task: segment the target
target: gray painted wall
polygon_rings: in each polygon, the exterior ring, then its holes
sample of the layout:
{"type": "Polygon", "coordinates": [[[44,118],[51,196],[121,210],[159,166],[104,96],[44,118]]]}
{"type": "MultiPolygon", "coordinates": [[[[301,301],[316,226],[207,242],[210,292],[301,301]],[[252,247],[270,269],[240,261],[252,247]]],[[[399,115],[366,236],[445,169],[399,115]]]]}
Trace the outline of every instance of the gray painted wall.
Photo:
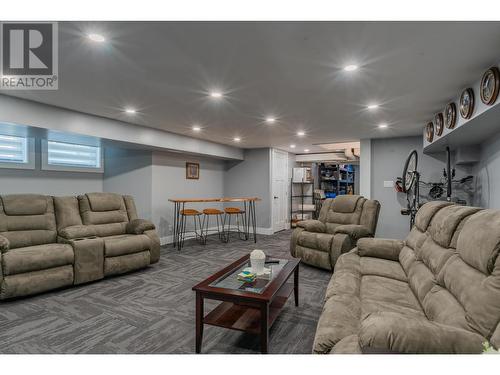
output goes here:
{"type": "Polygon", "coordinates": [[[244,152],[244,160],[240,162],[227,162],[227,167],[224,182],[224,192],[225,196],[261,197],[262,201],[256,203],[257,226],[260,228],[270,229],[272,220],[270,173],[270,148],[260,148],[258,149],[246,149],[244,152]]]}
{"type": "MultiPolygon", "coordinates": [[[[161,152],[153,152],[152,167],[152,214],[153,221],[157,227],[160,237],[165,241],[172,233],[174,204],[167,200],[171,198],[220,198],[226,195],[224,191],[225,171],[225,162],[221,160],[209,158],[199,158],[181,154],[161,152]],[[199,180],[190,180],[186,179],[186,162],[194,162],[200,164],[200,176],[199,180]]],[[[199,210],[209,207],[218,208],[222,208],[222,205],[217,203],[191,203],[186,205],[186,208],[193,208],[199,210]]],[[[187,221],[187,229],[190,230],[194,228],[192,218],[187,221]]]]}
{"type": "Polygon", "coordinates": [[[152,151],[123,149],[121,148],[106,148],[104,154],[105,170],[103,182],[103,191],[131,195],[134,197],[139,217],[152,220],[152,151]]]}
{"type": "Polygon", "coordinates": [[[474,174],[477,176],[476,181],[477,181],[476,190],[477,191],[475,204],[482,207],[500,209],[500,132],[494,137],[481,145],[481,158],[479,163],[474,166],[474,174]]]}
{"type": "MultiPolygon", "coordinates": [[[[381,204],[381,208],[376,235],[377,237],[398,238],[405,238],[409,230],[409,218],[400,214],[400,210],[406,206],[405,193],[396,193],[393,187],[387,188],[383,186],[384,181],[395,181],[397,176],[401,176],[404,162],[410,151],[415,148],[418,152],[419,160],[418,169],[421,173],[421,180],[428,182],[437,182],[441,180],[442,172],[445,165],[445,155],[431,156],[422,154],[422,138],[418,136],[401,138],[371,139],[371,198],[379,200],[381,204]]],[[[467,168],[461,167],[456,172],[456,179],[469,174],[467,168]]],[[[472,198],[463,191],[457,191],[457,196],[470,202],[472,198]]],[[[428,190],[422,187],[421,194],[427,194],[428,190]]]]}
{"type": "Polygon", "coordinates": [[[41,170],[41,143],[39,139],[35,140],[35,155],[36,161],[34,170],[16,169],[8,169],[0,168],[0,194],[34,193],[39,194],[43,194],[56,196],[75,195],[91,192],[99,192],[103,191],[103,176],[99,173],[77,172],[47,171],[41,170]]]}

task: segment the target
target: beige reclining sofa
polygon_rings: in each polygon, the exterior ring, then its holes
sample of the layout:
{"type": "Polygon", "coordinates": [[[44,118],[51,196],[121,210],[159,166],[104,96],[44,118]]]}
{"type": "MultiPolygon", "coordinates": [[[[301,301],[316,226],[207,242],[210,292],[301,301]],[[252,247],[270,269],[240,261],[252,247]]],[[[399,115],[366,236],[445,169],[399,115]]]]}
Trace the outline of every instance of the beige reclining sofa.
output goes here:
{"type": "Polygon", "coordinates": [[[145,267],[160,260],[160,241],[151,222],[137,218],[137,211],[132,197],[109,193],[90,193],[76,197],[57,197],[29,194],[0,196],[0,299],[29,295],[67,286],[101,279],[107,276],[118,274],[145,267]]]}
{"type": "Polygon", "coordinates": [[[388,239],[366,238],[359,240],[356,248],[340,257],[326,293],[324,308],[318,323],[313,351],[318,353],[480,353],[483,348],[482,344],[488,342],[496,348],[500,347],[500,221],[500,211],[460,206],[445,202],[432,202],[424,205],[418,212],[415,224],[405,241],[388,239]]]}
{"type": "Polygon", "coordinates": [[[375,233],[380,209],[379,201],[370,200],[358,195],[343,195],[335,198],[325,200],[321,209],[318,220],[306,220],[297,223],[297,227],[292,234],[290,250],[292,256],[300,258],[305,263],[332,271],[339,256],[355,247],[358,240],[363,237],[373,237],[375,233]]]}

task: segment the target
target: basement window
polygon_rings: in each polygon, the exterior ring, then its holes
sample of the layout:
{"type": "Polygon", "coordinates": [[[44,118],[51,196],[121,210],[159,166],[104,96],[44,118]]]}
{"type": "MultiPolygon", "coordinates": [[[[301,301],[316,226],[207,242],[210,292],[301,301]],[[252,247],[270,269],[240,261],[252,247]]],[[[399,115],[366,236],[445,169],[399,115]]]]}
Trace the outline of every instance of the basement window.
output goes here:
{"type": "Polygon", "coordinates": [[[0,168],[25,169],[34,169],[34,140],[28,137],[5,135],[0,133],[0,168]]]}
{"type": "Polygon", "coordinates": [[[51,141],[43,141],[43,156],[42,169],[47,170],[73,171],[82,172],[103,172],[102,151],[100,146],[96,146],[70,143],[51,141]]]}

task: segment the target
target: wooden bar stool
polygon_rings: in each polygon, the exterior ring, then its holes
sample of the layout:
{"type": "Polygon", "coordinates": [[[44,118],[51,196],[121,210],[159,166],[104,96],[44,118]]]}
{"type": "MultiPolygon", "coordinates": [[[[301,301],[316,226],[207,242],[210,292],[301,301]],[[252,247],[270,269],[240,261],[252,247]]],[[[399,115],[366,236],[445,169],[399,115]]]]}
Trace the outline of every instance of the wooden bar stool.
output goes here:
{"type": "Polygon", "coordinates": [[[195,229],[194,233],[194,237],[190,237],[188,238],[194,238],[199,241],[204,243],[203,230],[201,220],[201,214],[198,210],[192,209],[184,209],[180,211],[180,216],[181,220],[180,225],[180,232],[179,251],[183,247],[186,237],[186,223],[188,217],[193,217],[194,225],[195,229]],[[200,229],[200,233],[198,233],[198,225],[200,229]]]}
{"type": "Polygon", "coordinates": [[[220,240],[223,241],[225,237],[223,216],[224,212],[218,209],[212,208],[208,208],[203,210],[204,215],[202,225],[202,231],[204,238],[204,243],[206,243],[208,234],[210,232],[217,232],[220,240]],[[209,229],[209,222],[211,216],[215,216],[217,224],[217,229],[209,229]]]}
{"type": "Polygon", "coordinates": [[[226,227],[226,221],[228,218],[228,222],[225,239],[225,242],[229,242],[231,232],[238,233],[239,239],[246,240],[248,239],[248,235],[246,231],[246,214],[245,210],[243,210],[237,207],[228,207],[224,209],[225,214],[224,218],[223,227],[226,227]],[[231,230],[231,217],[236,215],[236,222],[237,226],[236,230],[231,230]],[[243,230],[240,229],[240,218],[242,222],[243,230]]]}

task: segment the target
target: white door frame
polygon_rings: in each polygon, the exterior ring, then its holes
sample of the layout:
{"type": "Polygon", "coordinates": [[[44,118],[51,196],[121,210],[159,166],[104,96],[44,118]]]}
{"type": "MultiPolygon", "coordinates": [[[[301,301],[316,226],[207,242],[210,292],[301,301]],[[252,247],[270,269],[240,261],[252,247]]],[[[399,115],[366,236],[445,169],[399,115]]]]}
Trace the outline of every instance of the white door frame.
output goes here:
{"type": "Polygon", "coordinates": [[[274,180],[274,166],[275,152],[281,153],[286,155],[286,162],[285,183],[287,194],[285,198],[286,212],[289,212],[290,209],[289,204],[290,204],[289,199],[290,190],[286,184],[290,180],[289,165],[289,156],[288,152],[277,149],[271,148],[270,151],[270,186],[269,193],[270,191],[271,214],[271,225],[272,233],[275,233],[284,229],[286,229],[286,225],[290,226],[289,225],[289,221],[290,219],[288,215],[286,221],[285,228],[275,228],[274,216],[275,212],[274,199],[274,188],[273,184],[274,180]]]}

